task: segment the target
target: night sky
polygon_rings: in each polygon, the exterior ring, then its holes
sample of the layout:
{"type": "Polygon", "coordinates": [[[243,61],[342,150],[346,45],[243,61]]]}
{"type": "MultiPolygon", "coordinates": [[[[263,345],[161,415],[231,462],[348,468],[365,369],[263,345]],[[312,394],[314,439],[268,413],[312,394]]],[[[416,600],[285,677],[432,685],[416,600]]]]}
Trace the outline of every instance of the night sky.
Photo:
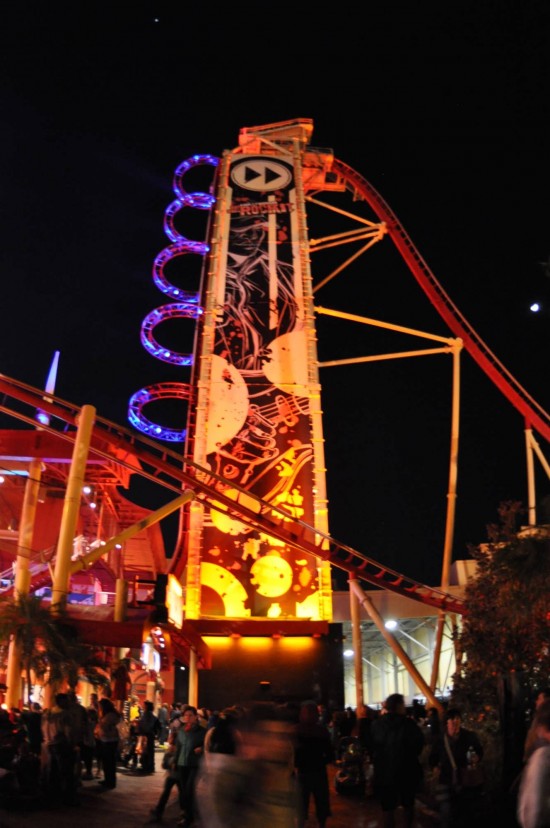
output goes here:
{"type": "MultiPolygon", "coordinates": [[[[387,10],[343,2],[327,8],[286,2],[232,3],[225,9],[179,3],[85,3],[66,13],[55,4],[17,3],[3,13],[0,61],[0,159],[2,299],[0,372],[42,388],[55,349],[61,352],[56,394],[72,403],[94,405],[100,415],[126,426],[128,398],[142,386],[163,380],[186,381],[189,377],[147,355],[139,341],[140,324],[148,312],[167,301],[151,281],[152,260],[169,243],[163,232],[163,212],[172,199],[172,175],[179,163],[197,152],[217,155],[237,145],[240,128],[294,118],[314,119],[313,146],[333,148],[335,156],[364,176],[388,203],[452,300],[505,366],[543,407],[549,409],[550,247],[548,148],[550,144],[549,12],[547,3],[388,4],[387,10]],[[535,300],[542,305],[538,314],[528,309],[535,300]]],[[[440,577],[447,490],[450,418],[450,356],[322,369],[330,529],[335,538],[412,577],[435,585],[440,577]]],[[[502,501],[527,501],[523,420],[468,355],[464,353],[455,559],[468,557],[468,544],[482,543],[502,501]]],[[[316,296],[317,304],[446,336],[451,334],[387,239],[316,296]]],[[[366,327],[318,319],[320,361],[404,349],[366,327]]],[[[537,469],[538,503],[549,497],[549,484],[537,469]]],[[[314,282],[324,276],[324,265],[313,258],[314,282]]],[[[136,493],[155,504],[159,493],[136,493]]]]}

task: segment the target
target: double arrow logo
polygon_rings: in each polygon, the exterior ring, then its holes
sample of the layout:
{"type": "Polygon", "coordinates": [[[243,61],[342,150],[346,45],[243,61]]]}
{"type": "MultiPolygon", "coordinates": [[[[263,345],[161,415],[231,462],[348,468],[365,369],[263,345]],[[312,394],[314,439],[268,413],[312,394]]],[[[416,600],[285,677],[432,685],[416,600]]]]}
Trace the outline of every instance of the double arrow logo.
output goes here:
{"type": "Polygon", "coordinates": [[[233,165],[231,179],[239,186],[245,189],[257,191],[269,191],[282,188],[288,185],[292,179],[291,171],[287,166],[271,160],[257,159],[249,159],[233,165]]]}
{"type": "Polygon", "coordinates": [[[263,179],[263,183],[267,185],[281,177],[280,170],[274,170],[267,166],[259,170],[254,167],[245,166],[244,177],[245,175],[245,182],[248,183],[258,178],[263,179]]]}

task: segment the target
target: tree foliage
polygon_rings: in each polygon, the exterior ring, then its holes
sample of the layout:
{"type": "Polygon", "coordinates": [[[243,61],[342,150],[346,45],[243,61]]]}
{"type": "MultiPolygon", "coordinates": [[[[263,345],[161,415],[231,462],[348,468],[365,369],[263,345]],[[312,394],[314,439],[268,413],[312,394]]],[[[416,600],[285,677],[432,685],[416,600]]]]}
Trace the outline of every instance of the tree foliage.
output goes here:
{"type": "Polygon", "coordinates": [[[13,636],[18,647],[21,664],[26,676],[27,689],[31,687],[31,671],[40,681],[63,661],[65,644],[60,617],[53,614],[49,605],[44,605],[40,597],[33,595],[21,595],[16,598],[0,598],[0,642],[8,644],[13,636]]]}
{"type": "Polygon", "coordinates": [[[7,648],[12,635],[18,645],[21,667],[25,673],[27,692],[29,692],[32,684],[31,674],[34,673],[39,681],[46,680],[52,684],[58,685],[66,681],[69,687],[74,689],[82,676],[95,685],[107,682],[106,673],[100,669],[104,663],[94,655],[94,648],[81,642],[64,611],[53,612],[51,605],[35,595],[21,595],[16,598],[6,597],[0,599],[0,644],[7,648]]]}
{"type": "Polygon", "coordinates": [[[455,677],[454,694],[455,700],[464,704],[474,713],[498,708],[499,681],[517,671],[533,690],[550,682],[550,537],[539,532],[517,531],[522,504],[507,501],[499,507],[500,524],[488,526],[489,543],[470,549],[477,562],[477,573],[466,588],[466,610],[458,643],[463,656],[463,662],[455,677]]]}

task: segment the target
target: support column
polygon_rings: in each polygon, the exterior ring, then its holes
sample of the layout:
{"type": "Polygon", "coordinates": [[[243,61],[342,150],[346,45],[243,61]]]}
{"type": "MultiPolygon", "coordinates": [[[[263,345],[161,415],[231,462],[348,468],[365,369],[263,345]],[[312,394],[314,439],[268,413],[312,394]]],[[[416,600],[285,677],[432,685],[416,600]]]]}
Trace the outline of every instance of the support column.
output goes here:
{"type": "Polygon", "coordinates": [[[536,526],[537,522],[536,513],[536,499],[534,463],[532,437],[532,430],[527,425],[525,429],[526,452],[527,474],[528,502],[528,526],[536,526]]]}
{"type": "Polygon", "coordinates": [[[198,678],[197,655],[193,649],[190,649],[189,670],[188,703],[192,706],[197,707],[198,703],[198,678]]]}
{"type": "MultiPolygon", "coordinates": [[[[441,582],[441,589],[447,591],[449,584],[454,532],[457,491],[457,480],[460,410],[460,355],[463,345],[461,338],[453,341],[453,381],[451,427],[451,436],[448,489],[447,500],[447,511],[441,582]]],[[[445,621],[445,612],[439,610],[434,647],[430,688],[433,694],[437,686],[439,674],[439,667],[445,621]]]]}
{"type": "Polygon", "coordinates": [[[6,675],[7,688],[5,700],[8,709],[19,707],[22,700],[21,654],[20,649],[14,637],[12,637],[9,644],[7,670],[6,675]]]}
{"type": "Polygon", "coordinates": [[[127,580],[120,578],[116,579],[115,595],[114,620],[121,622],[126,620],[127,615],[128,593],[128,584],[127,580]]]}
{"type": "MultiPolygon", "coordinates": [[[[34,458],[30,463],[25,489],[19,529],[17,553],[15,569],[14,599],[24,598],[28,595],[30,583],[30,560],[32,549],[34,526],[42,468],[42,461],[34,458]]],[[[21,658],[20,647],[13,636],[10,641],[8,654],[6,703],[8,708],[18,707],[22,697],[21,658]]]]}
{"type": "Polygon", "coordinates": [[[382,618],[371,600],[363,591],[355,579],[350,580],[350,590],[353,590],[363,606],[391,648],[394,654],[399,658],[406,669],[413,679],[416,685],[426,697],[432,707],[436,707],[441,714],[443,711],[443,707],[440,702],[436,699],[430,688],[412,662],[399,643],[385,626],[382,618]]]}
{"type": "Polygon", "coordinates": [[[69,585],[70,575],[70,568],[73,545],[79,515],[82,491],[85,480],[86,467],[96,410],[93,406],[85,405],[81,410],[79,417],[77,433],[74,446],[61,523],[59,540],[57,548],[51,601],[53,612],[58,612],[65,607],[69,585]]]}
{"type": "Polygon", "coordinates": [[[360,605],[354,592],[350,588],[350,605],[352,636],[352,642],[354,654],[355,692],[356,700],[356,711],[362,710],[364,703],[362,656],[362,645],[360,621],[360,605]]]}

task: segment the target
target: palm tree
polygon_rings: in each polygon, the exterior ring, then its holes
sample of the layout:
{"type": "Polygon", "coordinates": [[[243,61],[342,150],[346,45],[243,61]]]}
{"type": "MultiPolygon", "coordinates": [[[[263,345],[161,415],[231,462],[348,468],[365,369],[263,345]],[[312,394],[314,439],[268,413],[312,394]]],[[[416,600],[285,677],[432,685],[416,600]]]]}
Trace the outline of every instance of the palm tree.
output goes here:
{"type": "Polygon", "coordinates": [[[27,701],[29,701],[32,671],[42,681],[47,674],[59,676],[61,665],[66,659],[66,645],[62,620],[62,616],[53,614],[50,606],[43,605],[41,597],[33,595],[20,595],[16,598],[0,598],[0,643],[8,644],[13,636],[19,654],[21,666],[25,673],[27,690],[27,701]]]}
{"type": "Polygon", "coordinates": [[[107,686],[111,683],[105,668],[105,661],[97,652],[97,648],[83,642],[79,639],[75,628],[67,620],[59,620],[59,630],[63,637],[63,649],[62,658],[54,663],[51,680],[55,682],[66,680],[70,689],[75,690],[80,679],[87,681],[96,687],[102,685],[107,686]]]}

